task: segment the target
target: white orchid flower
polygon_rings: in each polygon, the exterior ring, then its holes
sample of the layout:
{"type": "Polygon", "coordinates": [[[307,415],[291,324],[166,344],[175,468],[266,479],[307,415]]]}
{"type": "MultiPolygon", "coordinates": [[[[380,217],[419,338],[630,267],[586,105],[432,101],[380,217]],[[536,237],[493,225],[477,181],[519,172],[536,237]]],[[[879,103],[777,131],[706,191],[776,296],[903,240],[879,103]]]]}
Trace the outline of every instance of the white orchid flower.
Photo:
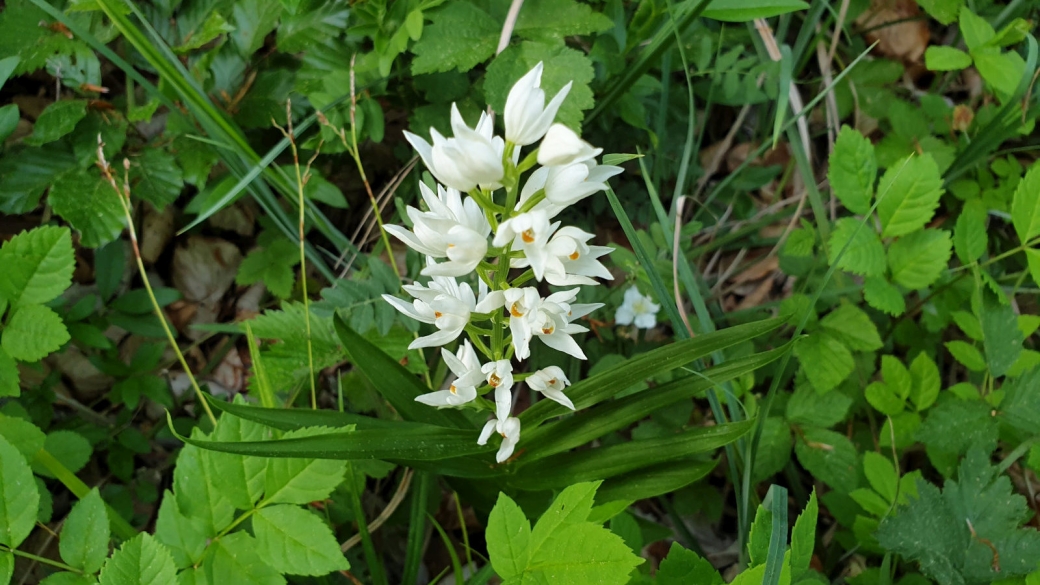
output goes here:
{"type": "Polygon", "coordinates": [[[606,181],[624,171],[621,167],[610,165],[598,165],[593,159],[560,166],[539,168],[529,176],[523,187],[517,207],[518,209],[540,190],[544,190],[545,198],[534,206],[533,210],[545,210],[549,218],[555,217],[565,208],[599,191],[605,191],[608,187],[606,181]]]}
{"type": "Polygon", "coordinates": [[[484,380],[481,365],[473,348],[468,340],[464,340],[456,355],[442,348],[441,353],[443,359],[456,378],[447,390],[436,391],[417,396],[414,400],[435,407],[456,406],[467,403],[475,399],[477,395],[476,387],[484,380]]]}
{"type": "MultiPolygon", "coordinates": [[[[591,246],[586,243],[595,236],[571,225],[557,230],[550,239],[546,247],[545,279],[551,284],[558,286],[595,285],[600,284],[589,277],[595,277],[612,280],[613,276],[598,259],[614,250],[610,247],[600,246],[591,246]]],[[[530,265],[528,258],[511,259],[511,267],[522,268],[530,265]]]]}
{"type": "Polygon", "coordinates": [[[515,354],[518,360],[527,359],[530,355],[529,344],[534,333],[531,324],[531,315],[537,311],[542,300],[536,288],[531,287],[508,289],[502,292],[503,304],[510,316],[510,328],[515,354]]]}
{"type": "Polygon", "coordinates": [[[483,428],[478,439],[478,445],[485,445],[493,432],[498,432],[502,437],[502,443],[496,455],[496,461],[499,463],[506,461],[512,454],[519,439],[521,424],[519,419],[515,417],[510,417],[503,419],[494,419],[487,422],[483,428]]]}
{"type": "Polygon", "coordinates": [[[532,144],[544,137],[569,91],[573,82],[568,82],[554,97],[546,107],[545,102],[545,92],[539,87],[543,70],[543,63],[539,62],[535,67],[514,84],[507,97],[504,112],[505,134],[507,140],[519,146],[532,144]]]}
{"type": "Polygon", "coordinates": [[[572,130],[563,124],[555,123],[548,130],[540,145],[537,160],[541,166],[562,166],[585,161],[594,158],[602,152],[602,148],[596,148],[583,140],[572,130]]]}
{"type": "Polygon", "coordinates": [[[420,181],[420,192],[430,211],[423,212],[409,205],[406,210],[415,230],[410,231],[401,226],[385,225],[386,231],[413,249],[432,258],[448,258],[447,262],[429,265],[422,270],[422,274],[432,276],[462,276],[472,272],[487,253],[487,238],[490,232],[490,225],[476,201],[466,196],[464,202],[458,190],[439,186],[436,194],[420,181]]]}
{"type": "Polygon", "coordinates": [[[634,323],[637,328],[651,329],[656,325],[656,315],[660,308],[658,304],[653,303],[650,297],[642,295],[634,285],[626,290],[623,303],[617,310],[615,314],[615,323],[619,325],[630,325],[634,323]]]}
{"type": "Polygon", "coordinates": [[[597,308],[599,304],[587,305],[580,305],[580,310],[576,311],[569,302],[574,300],[579,290],[575,289],[555,293],[541,300],[536,310],[529,312],[529,326],[533,334],[550,347],[579,359],[587,359],[581,348],[571,336],[589,330],[584,327],[570,322],[597,308]],[[587,308],[585,312],[581,311],[587,308]]]}
{"type": "Polygon", "coordinates": [[[500,224],[492,242],[494,246],[501,247],[511,243],[511,250],[524,252],[527,264],[531,267],[537,280],[541,281],[544,277],[546,265],[549,258],[548,244],[550,235],[555,231],[559,222],[550,225],[546,211],[537,210],[526,213],[520,214],[505,221],[500,224]]]}
{"type": "Polygon", "coordinates": [[[571,384],[561,368],[557,366],[549,366],[533,373],[525,380],[530,388],[541,393],[547,398],[556,402],[572,410],[576,410],[571,400],[563,393],[563,389],[571,384]]]}
{"type": "Polygon", "coordinates": [[[433,140],[432,145],[423,138],[408,131],[403,132],[406,138],[419,154],[424,163],[437,180],[451,188],[467,193],[478,186],[490,189],[501,188],[500,182],[504,175],[503,156],[505,145],[502,138],[493,136],[493,120],[483,112],[475,128],[469,128],[454,103],[451,112],[451,124],[454,136],[447,139],[431,126],[430,133],[433,140]]]}
{"type": "Polygon", "coordinates": [[[509,360],[499,360],[482,365],[481,371],[486,377],[487,383],[493,388],[496,406],[496,417],[502,421],[510,415],[512,408],[512,395],[511,390],[513,383],[512,367],[509,360]]]}
{"type": "MultiPolygon", "coordinates": [[[[477,302],[471,287],[468,283],[459,284],[454,277],[435,276],[427,286],[415,284],[402,286],[414,299],[412,304],[387,294],[382,295],[384,299],[402,313],[421,322],[435,325],[438,331],[428,336],[417,338],[409,345],[409,349],[440,346],[452,341],[460,335],[469,321],[470,313],[476,310],[477,302]]],[[[434,263],[432,259],[428,259],[428,266],[434,263]]],[[[486,294],[482,289],[482,296],[486,294]]]]}

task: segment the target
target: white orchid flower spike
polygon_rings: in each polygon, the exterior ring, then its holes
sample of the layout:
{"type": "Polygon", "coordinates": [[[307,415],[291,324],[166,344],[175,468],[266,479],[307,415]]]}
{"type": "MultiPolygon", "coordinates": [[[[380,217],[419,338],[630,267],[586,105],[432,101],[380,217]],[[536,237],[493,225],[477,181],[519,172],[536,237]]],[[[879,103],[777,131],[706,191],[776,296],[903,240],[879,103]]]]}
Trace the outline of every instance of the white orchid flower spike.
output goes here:
{"type": "Polygon", "coordinates": [[[506,140],[520,146],[532,144],[545,136],[559,109],[570,90],[573,82],[568,82],[546,106],[545,101],[545,93],[540,87],[544,63],[540,62],[517,82],[508,94],[504,110],[505,136],[506,140]]]}

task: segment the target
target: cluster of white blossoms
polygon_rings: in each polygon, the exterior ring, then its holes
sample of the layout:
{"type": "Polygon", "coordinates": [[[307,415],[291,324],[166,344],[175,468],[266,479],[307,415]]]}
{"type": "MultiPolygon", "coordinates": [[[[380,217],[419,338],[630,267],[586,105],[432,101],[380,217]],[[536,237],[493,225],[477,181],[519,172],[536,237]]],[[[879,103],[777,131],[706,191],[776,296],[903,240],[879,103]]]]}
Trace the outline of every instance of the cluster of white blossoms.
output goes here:
{"type": "Polygon", "coordinates": [[[536,286],[521,286],[533,280],[563,287],[598,284],[593,278],[613,278],[600,260],[611,248],[588,244],[593,235],[574,227],[563,227],[553,219],[569,206],[594,193],[607,189],[606,181],[622,171],[620,167],[597,164],[595,157],[602,153],[554,118],[572,86],[567,83],[547,105],[541,85],[541,62],[515,84],[508,95],[504,113],[505,138],[493,134],[493,118],[483,113],[474,129],[467,126],[454,103],[451,112],[452,137],[446,138],[431,127],[432,145],[413,133],[404,133],[438,183],[436,193],[425,185],[419,186],[426,210],[407,207],[412,230],[388,224],[387,232],[427,257],[422,274],[432,278],[429,283],[403,286],[414,299],[410,303],[389,295],[383,297],[403,314],[436,327],[435,333],[415,339],[410,348],[441,347],[467,334],[455,354],[443,347],[440,353],[455,378],[447,389],[423,394],[415,400],[436,407],[472,406],[494,412],[477,439],[483,446],[496,431],[503,439],[496,458],[501,463],[511,457],[520,435],[520,420],[512,415],[514,385],[524,381],[533,390],[573,410],[575,406],[563,391],[570,383],[561,368],[553,366],[529,373],[514,373],[513,361],[529,359],[533,340],[583,360],[586,356],[572,336],[588,330],[574,322],[603,305],[574,303],[580,289],[572,288],[543,297],[536,286]],[[539,147],[520,161],[522,147],[537,143],[539,147]],[[477,291],[465,279],[477,274],[477,291]],[[521,175],[537,166],[521,184],[521,175]],[[493,391],[493,402],[480,397],[493,391]],[[510,280],[510,269],[518,269],[519,274],[510,280]]]}

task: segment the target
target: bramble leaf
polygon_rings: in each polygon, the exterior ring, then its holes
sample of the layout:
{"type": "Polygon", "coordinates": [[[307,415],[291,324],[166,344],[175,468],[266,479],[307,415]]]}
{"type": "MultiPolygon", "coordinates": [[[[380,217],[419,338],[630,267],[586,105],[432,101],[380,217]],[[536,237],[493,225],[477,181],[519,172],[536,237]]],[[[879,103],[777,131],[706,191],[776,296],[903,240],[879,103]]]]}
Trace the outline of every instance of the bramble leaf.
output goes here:
{"type": "Polygon", "coordinates": [[[843,125],[838,135],[829,163],[828,177],[832,191],[845,207],[857,214],[866,214],[870,208],[877,171],[877,165],[873,146],[868,139],[851,127],[843,125]]]}
{"type": "Polygon", "coordinates": [[[1012,222],[1020,241],[1023,245],[1040,235],[1040,164],[1033,164],[1026,173],[1016,188],[1013,197],[1011,210],[1012,222]]]}
{"type": "Polygon", "coordinates": [[[143,533],[126,542],[110,557],[101,571],[99,585],[173,585],[177,583],[175,566],[169,552],[149,534],[143,533]]]}
{"type": "Polygon", "coordinates": [[[483,10],[467,2],[452,2],[430,13],[432,24],[427,25],[420,40],[412,47],[412,51],[416,56],[412,63],[412,74],[444,72],[454,69],[465,72],[492,56],[497,46],[501,25],[483,10]]]}
{"type": "Polygon", "coordinates": [[[25,362],[36,362],[62,347],[71,338],[61,318],[49,307],[42,305],[25,305],[15,310],[10,319],[0,340],[0,344],[10,357],[25,362]]]}
{"type": "Polygon", "coordinates": [[[851,350],[868,352],[880,349],[883,344],[876,326],[864,311],[852,303],[842,303],[840,307],[834,310],[820,321],[820,326],[831,335],[842,342],[851,350]]]}
{"type": "Polygon", "coordinates": [[[853,357],[848,348],[838,340],[826,333],[816,332],[798,341],[794,348],[794,352],[813,387],[821,394],[830,391],[847,378],[854,368],[853,357]]]}
{"type": "Polygon", "coordinates": [[[941,177],[937,166],[931,155],[925,154],[911,157],[891,165],[880,180],[877,192],[880,200],[877,206],[877,212],[883,226],[882,237],[896,237],[906,235],[916,231],[923,227],[931,220],[943,191],[941,177]]]}
{"type": "Polygon", "coordinates": [[[875,231],[868,225],[861,226],[861,221],[851,216],[837,220],[828,242],[828,262],[833,265],[837,259],[837,267],[852,273],[867,276],[883,276],[886,267],[884,247],[875,231]],[[844,252],[839,260],[838,255],[842,253],[844,247],[844,252]]]}
{"type": "Polygon", "coordinates": [[[54,141],[72,132],[78,122],[86,116],[86,100],[63,100],[52,103],[41,113],[34,126],[32,135],[24,139],[27,144],[38,146],[54,141]]]}
{"type": "Polygon", "coordinates": [[[24,456],[11,444],[4,437],[0,436],[0,544],[13,549],[18,547],[30,533],[35,524],[39,500],[39,493],[31,471],[24,456]]]}
{"type": "Polygon", "coordinates": [[[967,202],[958,217],[954,231],[954,246],[958,259],[964,264],[969,264],[979,259],[986,250],[988,243],[988,235],[986,231],[986,211],[985,206],[981,199],[972,199],[967,202]]]}
{"type": "Polygon", "coordinates": [[[928,47],[925,52],[925,64],[927,69],[931,71],[952,71],[964,69],[972,65],[972,59],[968,54],[954,47],[932,45],[928,47]]]}
{"type": "Polygon", "coordinates": [[[927,229],[906,235],[892,244],[888,251],[888,261],[893,281],[909,289],[915,290],[927,287],[937,280],[948,263],[950,258],[952,245],[949,232],[933,229],[927,229]]]}
{"type": "Polygon", "coordinates": [[[0,273],[0,298],[5,298],[13,308],[25,304],[41,304],[49,302],[66,290],[72,283],[72,275],[75,268],[75,259],[69,229],[43,225],[30,231],[20,233],[0,247],[0,265],[3,269],[0,273]]]}
{"type": "Polygon", "coordinates": [[[321,576],[335,571],[348,570],[350,566],[343,554],[330,528],[314,514],[296,506],[286,505],[276,505],[263,508],[253,516],[252,523],[258,553],[265,562],[282,574],[321,576]]]}
{"type": "Polygon", "coordinates": [[[864,298],[869,305],[892,316],[902,315],[906,311],[905,300],[899,289],[883,278],[877,277],[867,277],[864,282],[864,298]]]}
{"type": "Polygon", "coordinates": [[[508,93],[515,82],[539,62],[543,62],[545,67],[541,82],[548,101],[568,82],[574,82],[557,115],[557,121],[579,129],[584,116],[582,112],[594,106],[593,93],[589,86],[595,75],[591,61],[584,53],[557,43],[526,41],[517,46],[510,47],[497,56],[487,69],[484,87],[489,104],[498,111],[503,111],[508,93]]]}
{"type": "Polygon", "coordinates": [[[59,178],[51,188],[48,200],[55,212],[71,224],[81,235],[80,244],[87,247],[97,247],[117,238],[125,227],[125,216],[117,194],[108,182],[102,179],[95,168],[85,170],[81,169],[66,173],[59,178]]]}
{"type": "Polygon", "coordinates": [[[101,568],[108,556],[108,546],[110,534],[109,523],[106,506],[97,489],[96,487],[74,505],[63,526],[59,543],[61,557],[66,563],[87,573],[95,573],[101,568]]]}

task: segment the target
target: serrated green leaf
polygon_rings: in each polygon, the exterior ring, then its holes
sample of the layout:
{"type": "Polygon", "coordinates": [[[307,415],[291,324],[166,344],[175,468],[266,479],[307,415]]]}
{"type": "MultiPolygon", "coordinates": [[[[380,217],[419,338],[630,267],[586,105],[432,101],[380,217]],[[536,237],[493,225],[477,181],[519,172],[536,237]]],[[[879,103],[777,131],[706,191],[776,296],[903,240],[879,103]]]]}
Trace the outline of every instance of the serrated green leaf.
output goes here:
{"type": "Polygon", "coordinates": [[[810,493],[810,498],[805,508],[795,522],[791,537],[790,560],[792,575],[797,583],[798,576],[808,571],[815,547],[815,535],[819,509],[815,489],[810,493]]]}
{"type": "Polygon", "coordinates": [[[945,346],[952,356],[959,362],[970,370],[978,372],[985,371],[987,366],[982,354],[975,346],[964,341],[957,340],[946,342],[945,346]]]}
{"type": "Polygon", "coordinates": [[[5,267],[0,273],[0,297],[6,298],[11,306],[15,307],[25,304],[42,304],[53,300],[70,286],[75,265],[75,259],[69,229],[50,226],[43,226],[20,234],[0,246],[0,266],[5,267]]]}
{"type": "Polygon", "coordinates": [[[45,448],[46,435],[34,424],[26,420],[12,416],[0,414],[0,434],[25,457],[26,461],[31,461],[39,450],[45,448]]]}
{"type": "Polygon", "coordinates": [[[1010,96],[1014,94],[1024,73],[1026,63],[1017,52],[1002,52],[994,48],[986,48],[972,52],[975,66],[982,78],[1002,96],[1010,96]]]}
{"type": "Polygon", "coordinates": [[[612,27],[614,23],[605,14],[593,10],[591,6],[571,0],[534,0],[525,3],[524,9],[520,12],[513,32],[522,38],[531,39],[561,38],[577,35],[585,35],[604,31],[612,27]]]}
{"type": "Polygon", "coordinates": [[[910,372],[902,362],[896,357],[892,355],[883,355],[881,361],[881,371],[885,382],[901,400],[906,400],[909,396],[912,390],[913,382],[910,372]]]}
{"type": "Polygon", "coordinates": [[[896,497],[899,480],[896,470],[892,463],[887,457],[875,452],[868,451],[863,454],[863,463],[864,473],[873,490],[885,499],[887,503],[892,503],[896,497]]]}
{"type": "Polygon", "coordinates": [[[192,445],[186,445],[180,452],[174,472],[174,491],[180,511],[186,516],[197,521],[200,528],[207,537],[212,537],[232,522],[234,515],[234,507],[226,495],[218,487],[215,479],[211,474],[214,467],[206,461],[212,454],[192,445]]]}
{"type": "Polygon", "coordinates": [[[145,532],[125,543],[109,558],[100,574],[99,585],[173,585],[177,584],[176,569],[168,551],[151,536],[145,532]]]}
{"type": "Polygon", "coordinates": [[[795,452],[799,462],[812,476],[837,490],[847,493],[859,486],[858,471],[860,467],[859,457],[851,441],[843,435],[831,431],[815,428],[807,428],[802,436],[796,441],[795,452]]]}
{"type": "Polygon", "coordinates": [[[23,455],[4,438],[0,436],[0,544],[13,549],[18,547],[31,532],[35,524],[39,500],[39,494],[30,469],[23,455]]]}
{"type": "Polygon", "coordinates": [[[27,144],[38,146],[54,141],[72,132],[78,122],[86,116],[86,100],[65,100],[52,103],[41,113],[34,126],[32,134],[24,139],[27,144]]]}
{"type": "Polygon", "coordinates": [[[925,52],[925,64],[927,69],[931,71],[954,71],[964,69],[972,65],[972,59],[968,54],[954,47],[934,45],[928,47],[925,52]]]}
{"type": "Polygon", "coordinates": [[[757,508],[749,533],[747,548],[748,549],[749,567],[755,567],[766,563],[772,534],[773,514],[769,508],[761,505],[757,508]]]}
{"type": "Polygon", "coordinates": [[[853,402],[851,398],[840,392],[831,392],[821,395],[815,391],[808,385],[802,384],[794,393],[788,401],[786,409],[786,417],[789,422],[796,425],[806,425],[822,427],[830,427],[843,421],[853,402]]]}
{"type": "Polygon", "coordinates": [[[820,321],[820,327],[854,351],[874,351],[881,348],[883,344],[876,326],[867,314],[856,306],[850,303],[844,303],[820,321]]]}
{"type": "Polygon", "coordinates": [[[881,382],[873,382],[866,387],[864,392],[866,400],[870,405],[883,414],[891,416],[897,415],[903,411],[905,403],[888,384],[881,382]]]}
{"type": "Polygon", "coordinates": [[[84,48],[83,42],[70,39],[60,32],[51,28],[52,18],[26,0],[13,0],[6,3],[4,11],[0,13],[0,55],[16,55],[22,57],[12,73],[16,75],[33,72],[46,66],[48,60],[58,54],[70,54],[79,48],[84,48]]]}
{"type": "Polygon", "coordinates": [[[523,512],[515,502],[504,493],[499,493],[497,501],[488,518],[486,537],[489,556],[496,573],[505,580],[521,575],[528,563],[531,531],[530,523],[523,512]]]}
{"type": "MultiPolygon", "coordinates": [[[[262,458],[215,452],[208,452],[205,460],[216,487],[237,509],[248,510],[260,499],[264,489],[267,462],[262,458]]],[[[214,441],[244,442],[249,441],[262,441],[270,438],[270,430],[257,423],[229,415],[222,415],[210,438],[214,441]]]]}
{"type": "Polygon", "coordinates": [[[582,52],[556,42],[551,43],[526,41],[519,45],[510,47],[497,56],[487,69],[484,88],[489,104],[498,111],[503,111],[508,93],[516,81],[541,61],[545,64],[541,85],[548,99],[569,82],[573,84],[557,115],[556,120],[576,129],[580,128],[584,110],[592,108],[594,104],[594,96],[589,84],[595,77],[592,61],[582,52]]]}
{"type": "Polygon", "coordinates": [[[630,570],[645,561],[633,553],[620,537],[599,525],[586,522],[565,525],[548,535],[542,546],[533,547],[530,559],[522,577],[522,582],[545,583],[596,583],[602,585],[621,585],[628,583],[630,570]]]}
{"type": "Polygon", "coordinates": [[[1021,243],[1025,244],[1040,235],[1040,164],[1033,163],[1017,186],[1014,193],[1011,210],[1012,222],[1021,243]]]}
{"type": "Polygon", "coordinates": [[[896,237],[906,235],[916,231],[923,227],[931,220],[943,191],[941,177],[937,166],[930,154],[915,155],[891,165],[880,180],[877,191],[880,200],[877,206],[877,212],[883,226],[882,237],[896,237]]]}
{"type": "Polygon", "coordinates": [[[883,276],[886,267],[884,246],[875,231],[868,225],[860,227],[861,221],[851,217],[841,218],[836,222],[828,242],[828,260],[833,266],[837,260],[837,267],[849,272],[866,276],[883,276]]]}
{"type": "Polygon", "coordinates": [[[869,305],[894,317],[902,315],[906,309],[905,300],[901,292],[884,278],[876,277],[867,277],[864,282],[864,298],[869,305]]]}
{"type": "Polygon", "coordinates": [[[975,447],[991,452],[996,446],[999,428],[997,421],[991,414],[991,409],[986,403],[979,401],[968,401],[957,399],[947,399],[928,410],[928,416],[916,433],[917,439],[929,447],[957,455],[967,453],[970,448],[975,447]]]}
{"type": "Polygon", "coordinates": [[[131,159],[130,178],[132,194],[151,203],[159,210],[172,203],[178,198],[184,186],[183,173],[176,161],[175,156],[158,147],[152,147],[144,150],[140,156],[131,159]]]}
{"type": "Polygon", "coordinates": [[[241,263],[236,278],[236,284],[247,285],[262,281],[270,292],[279,298],[285,299],[291,295],[295,276],[293,268],[300,260],[297,247],[291,242],[283,238],[274,241],[264,247],[250,252],[241,263]]]}
{"type": "Polygon", "coordinates": [[[601,481],[579,483],[569,486],[562,491],[538,520],[532,530],[530,541],[530,546],[533,557],[534,551],[540,549],[549,537],[563,527],[580,523],[585,521],[591,511],[595,495],[601,481]]]}
{"type": "Polygon", "coordinates": [[[66,563],[87,573],[95,573],[101,568],[108,556],[108,545],[110,536],[109,521],[105,504],[96,487],[74,505],[65,522],[60,535],[59,548],[61,557],[66,563]]]}
{"type": "Polygon", "coordinates": [[[917,0],[919,5],[933,18],[942,24],[949,25],[957,20],[960,8],[964,5],[964,0],[917,0]]]}
{"type": "Polygon", "coordinates": [[[182,31],[185,40],[178,46],[172,48],[179,53],[186,53],[202,47],[215,39],[221,35],[235,30],[235,27],[228,23],[222,15],[217,11],[211,11],[204,20],[198,20],[199,24],[195,29],[187,31],[182,31]]]}
{"type": "Polygon", "coordinates": [[[61,318],[51,308],[41,305],[24,305],[14,311],[0,339],[0,344],[10,357],[25,362],[36,362],[61,348],[71,338],[61,318]]]}
{"type": "Polygon", "coordinates": [[[416,56],[412,63],[412,74],[418,74],[456,70],[466,72],[493,55],[497,46],[501,25],[483,10],[467,2],[451,2],[435,11],[428,12],[433,24],[426,26],[422,38],[412,47],[412,51],[416,56]]]}
{"type": "Polygon", "coordinates": [[[274,569],[284,574],[321,576],[336,571],[346,570],[350,567],[329,527],[314,514],[296,506],[286,505],[276,505],[263,508],[253,516],[252,523],[258,554],[274,569]]]}
{"type": "Polygon", "coordinates": [[[954,246],[958,259],[964,264],[970,264],[979,259],[986,250],[988,243],[988,235],[986,231],[986,212],[985,205],[980,198],[967,201],[958,218],[954,230],[954,246]]]}
{"type": "Polygon", "coordinates": [[[826,333],[816,332],[798,341],[794,348],[794,354],[799,360],[810,382],[817,392],[824,393],[834,389],[851,374],[854,368],[854,362],[853,357],[848,348],[838,340],[826,333]]]}
{"type": "MultiPolygon", "coordinates": [[[[76,432],[65,430],[57,430],[47,434],[44,443],[44,449],[67,469],[73,473],[79,472],[89,461],[93,451],[91,444],[84,436],[76,432]]],[[[40,476],[54,478],[53,473],[48,469],[36,461],[31,461],[31,465],[35,473],[40,476]]]]}
{"type": "Polygon", "coordinates": [[[912,362],[909,369],[913,380],[913,388],[909,397],[919,412],[925,410],[934,403],[938,396],[941,388],[940,374],[937,365],[929,356],[922,352],[912,362]]]}
{"type": "Polygon", "coordinates": [[[205,573],[210,584],[231,583],[246,585],[284,585],[286,580],[258,555],[256,541],[246,533],[240,531],[221,538],[213,547],[213,552],[204,565],[205,573]]]}
{"type": "MultiPolygon", "coordinates": [[[[271,503],[303,504],[326,499],[343,480],[347,464],[343,461],[303,458],[272,458],[267,461],[265,480],[265,501],[271,503]]],[[[327,428],[312,428],[288,432],[283,435],[283,439],[316,436],[330,432],[327,428]]]]}
{"type": "Polygon", "coordinates": [[[951,255],[952,244],[949,232],[933,229],[927,229],[905,235],[890,246],[888,252],[888,261],[893,281],[909,289],[915,290],[925,288],[937,280],[948,263],[951,255]]]}
{"type": "Polygon", "coordinates": [[[656,575],[657,585],[683,585],[695,583],[699,585],[724,585],[725,582],[710,562],[702,558],[695,553],[684,548],[676,542],[673,542],[666,557],[662,560],[656,575]]]}
{"type": "Polygon", "coordinates": [[[20,148],[8,148],[0,159],[0,192],[4,193],[0,200],[0,212],[11,214],[28,213],[38,205],[41,195],[55,180],[58,176],[74,167],[77,163],[72,151],[64,143],[52,143],[39,148],[28,147],[20,148]]]}
{"type": "Polygon", "coordinates": [[[125,216],[117,195],[110,185],[102,179],[96,168],[75,170],[64,174],[56,181],[49,192],[48,201],[55,212],[71,224],[81,235],[80,244],[87,247],[97,247],[117,238],[125,227],[125,216]]]}
{"type": "Polygon", "coordinates": [[[20,388],[19,384],[20,374],[15,360],[0,346],[0,397],[16,397],[20,396],[20,388]]]}
{"type": "Polygon", "coordinates": [[[193,520],[182,514],[173,493],[167,490],[163,495],[155,525],[155,538],[169,550],[176,566],[182,569],[198,563],[208,543],[208,538],[197,521],[193,520]]]}
{"type": "MultiPolygon", "coordinates": [[[[755,454],[752,481],[757,484],[765,481],[782,470],[791,459],[791,452],[794,446],[791,428],[782,417],[772,416],[767,418],[763,427],[759,448],[755,454]]],[[[828,393],[826,396],[840,393],[828,393]]]]}
{"type": "Polygon", "coordinates": [[[746,22],[761,18],[767,18],[809,8],[808,4],[800,0],[713,0],[702,13],[704,17],[727,22],[746,22]]]}
{"type": "Polygon", "coordinates": [[[867,214],[870,208],[877,171],[877,165],[873,146],[868,139],[851,127],[843,125],[834,146],[834,150],[829,161],[828,178],[832,191],[845,207],[857,214],[867,214]]]}
{"type": "Polygon", "coordinates": [[[982,298],[979,314],[979,320],[983,336],[983,344],[986,360],[990,373],[997,377],[1005,375],[1020,357],[1023,347],[1023,339],[1014,310],[1010,305],[1001,304],[1000,299],[986,288],[980,291],[982,298]]]}

